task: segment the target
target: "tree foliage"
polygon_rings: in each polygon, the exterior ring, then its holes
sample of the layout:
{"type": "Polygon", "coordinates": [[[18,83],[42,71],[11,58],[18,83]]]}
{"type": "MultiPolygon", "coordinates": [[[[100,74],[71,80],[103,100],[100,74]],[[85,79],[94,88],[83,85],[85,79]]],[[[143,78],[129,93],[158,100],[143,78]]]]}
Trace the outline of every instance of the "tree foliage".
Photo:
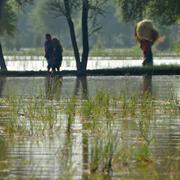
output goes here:
{"type": "Polygon", "coordinates": [[[180,4],[179,0],[118,0],[124,21],[134,21],[139,20],[143,18],[149,18],[159,22],[162,24],[171,25],[169,24],[175,23],[180,15],[180,4]]]}
{"type": "Polygon", "coordinates": [[[17,20],[17,15],[18,9],[27,3],[34,2],[31,0],[1,0],[0,3],[0,25],[1,23],[0,30],[0,34],[3,35],[5,34],[12,35],[15,29],[17,20]]]}
{"type": "MultiPolygon", "coordinates": [[[[16,24],[17,20],[17,9],[15,8],[22,7],[23,4],[32,2],[32,0],[1,0],[0,3],[0,35],[9,34],[7,35],[12,35],[15,29],[16,24]]],[[[7,69],[3,55],[3,53],[1,43],[0,44],[0,64],[1,70],[5,70],[6,71],[7,69]]]]}

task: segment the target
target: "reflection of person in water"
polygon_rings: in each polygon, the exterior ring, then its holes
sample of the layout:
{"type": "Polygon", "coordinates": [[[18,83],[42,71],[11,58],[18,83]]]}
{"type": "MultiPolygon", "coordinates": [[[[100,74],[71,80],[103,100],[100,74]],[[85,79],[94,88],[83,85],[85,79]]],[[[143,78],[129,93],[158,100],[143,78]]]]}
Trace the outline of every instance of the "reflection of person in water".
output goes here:
{"type": "Polygon", "coordinates": [[[143,90],[143,94],[145,95],[149,95],[150,94],[151,96],[152,92],[152,76],[150,75],[146,75],[144,76],[143,77],[143,88],[142,86],[143,90]]]}
{"type": "Polygon", "coordinates": [[[46,95],[47,99],[60,99],[62,86],[63,82],[63,78],[61,77],[47,77],[46,80],[46,95]]]}

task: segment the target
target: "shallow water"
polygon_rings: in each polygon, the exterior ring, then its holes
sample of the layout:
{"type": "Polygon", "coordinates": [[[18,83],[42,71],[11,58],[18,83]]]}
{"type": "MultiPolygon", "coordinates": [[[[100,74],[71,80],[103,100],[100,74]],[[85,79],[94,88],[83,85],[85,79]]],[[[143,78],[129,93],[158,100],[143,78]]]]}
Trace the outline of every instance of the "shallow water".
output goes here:
{"type": "Polygon", "coordinates": [[[96,91],[105,90],[111,92],[111,94],[115,94],[119,95],[120,94],[125,93],[129,95],[140,94],[144,93],[148,91],[155,97],[159,99],[164,99],[169,98],[172,96],[176,96],[178,100],[180,97],[180,76],[154,76],[150,77],[142,76],[135,76],[131,77],[127,76],[123,76],[115,77],[112,76],[108,77],[90,77],[86,78],[66,77],[62,78],[36,77],[37,78],[31,77],[19,77],[21,78],[6,77],[0,78],[0,95],[3,96],[17,95],[20,96],[34,96],[54,94],[55,98],[66,97],[70,98],[76,95],[83,96],[83,92],[85,96],[93,96],[98,92],[96,91]]]}
{"type": "MultiPolygon", "coordinates": [[[[20,179],[24,179],[32,177],[34,179],[90,179],[104,178],[123,179],[180,179],[180,174],[179,170],[180,166],[180,113],[174,113],[166,114],[158,110],[154,116],[150,115],[148,123],[147,135],[156,139],[148,146],[153,162],[143,165],[126,164],[119,168],[114,167],[114,171],[110,175],[100,173],[90,174],[89,167],[90,161],[92,157],[91,150],[93,142],[92,135],[88,134],[87,127],[83,123],[82,119],[76,118],[73,124],[73,130],[70,134],[66,133],[63,129],[51,135],[37,135],[33,136],[25,135],[8,137],[3,131],[3,125],[8,119],[12,117],[8,114],[0,116],[0,179],[6,177],[11,180],[16,177],[20,179]]],[[[18,96],[25,100],[32,96],[36,97],[45,96],[47,101],[61,104],[61,101],[74,96],[77,96],[79,100],[95,96],[99,90],[104,90],[115,96],[123,93],[127,99],[134,95],[140,96],[148,92],[158,101],[166,102],[169,99],[175,98],[178,102],[180,99],[180,76],[167,76],[137,77],[121,76],[119,77],[103,77],[73,78],[67,77],[62,79],[58,78],[0,78],[0,97],[18,96]]],[[[142,129],[140,129],[138,117],[133,119],[122,115],[115,121],[115,127],[118,131],[117,135],[119,142],[124,149],[140,146],[142,129]]],[[[61,118],[62,124],[65,123],[66,116],[59,110],[58,113],[61,118]]],[[[104,125],[102,121],[102,130],[104,125]]]]}
{"type": "MultiPolygon", "coordinates": [[[[19,57],[5,56],[7,66],[8,70],[21,71],[33,70],[34,71],[46,70],[47,65],[46,60],[42,57],[35,57],[37,56],[31,57],[29,56],[25,57],[26,56],[19,57]]],[[[133,58],[127,59],[127,58],[123,60],[113,59],[106,57],[107,58],[97,57],[93,57],[95,58],[90,58],[88,62],[87,69],[99,69],[127,67],[142,66],[142,59],[131,59],[133,58]]],[[[170,58],[171,57],[167,58],[154,58],[154,65],[179,65],[180,63],[180,59],[170,58]]],[[[76,65],[75,61],[73,57],[64,57],[62,64],[61,70],[74,70],[76,69],[76,65]]]]}

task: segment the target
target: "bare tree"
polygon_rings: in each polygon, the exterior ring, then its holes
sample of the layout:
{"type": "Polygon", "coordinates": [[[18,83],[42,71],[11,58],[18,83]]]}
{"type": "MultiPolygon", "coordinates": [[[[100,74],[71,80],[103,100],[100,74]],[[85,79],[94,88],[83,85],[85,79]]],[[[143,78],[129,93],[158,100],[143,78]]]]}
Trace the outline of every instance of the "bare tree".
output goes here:
{"type": "Polygon", "coordinates": [[[72,45],[76,62],[77,71],[78,75],[85,75],[86,73],[87,65],[89,54],[89,21],[90,19],[94,19],[97,15],[102,13],[102,9],[105,4],[108,0],[53,0],[50,2],[48,2],[48,7],[51,13],[52,14],[56,17],[60,16],[64,16],[66,18],[69,28],[72,45]],[[82,56],[80,56],[79,48],[77,42],[76,34],[74,24],[73,18],[77,12],[78,12],[81,11],[82,36],[82,56]],[[92,14],[93,14],[91,18],[89,14],[89,13],[91,9],[92,14]]]}

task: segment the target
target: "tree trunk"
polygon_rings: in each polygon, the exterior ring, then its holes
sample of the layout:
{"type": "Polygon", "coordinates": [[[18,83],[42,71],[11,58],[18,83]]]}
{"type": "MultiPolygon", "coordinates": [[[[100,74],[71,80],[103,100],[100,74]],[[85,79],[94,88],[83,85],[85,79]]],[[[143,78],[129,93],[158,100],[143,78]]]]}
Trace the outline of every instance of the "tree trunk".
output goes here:
{"type": "Polygon", "coordinates": [[[76,38],[74,27],[74,25],[71,19],[69,21],[68,19],[68,24],[69,26],[71,39],[73,48],[74,54],[75,57],[77,70],[78,72],[81,71],[81,67],[80,56],[78,47],[77,43],[76,38]]]}
{"type": "Polygon", "coordinates": [[[89,5],[88,0],[82,0],[83,5],[82,14],[82,33],[83,49],[82,58],[81,67],[81,71],[82,75],[85,75],[86,73],[87,64],[88,60],[89,52],[89,43],[88,28],[88,19],[89,5]]]}
{"type": "Polygon", "coordinates": [[[73,46],[74,54],[75,57],[77,70],[78,73],[78,75],[81,70],[81,67],[80,56],[78,47],[76,39],[75,29],[74,28],[74,24],[71,17],[71,12],[69,4],[69,1],[68,0],[64,0],[64,4],[65,8],[67,21],[69,26],[70,33],[72,45],[73,46]]]}
{"type": "Polygon", "coordinates": [[[5,1],[6,0],[0,0],[0,18],[2,15],[3,8],[5,1]]]}
{"type": "Polygon", "coordinates": [[[4,58],[1,44],[0,42],[0,66],[1,70],[6,71],[7,71],[7,69],[4,58]]]}

